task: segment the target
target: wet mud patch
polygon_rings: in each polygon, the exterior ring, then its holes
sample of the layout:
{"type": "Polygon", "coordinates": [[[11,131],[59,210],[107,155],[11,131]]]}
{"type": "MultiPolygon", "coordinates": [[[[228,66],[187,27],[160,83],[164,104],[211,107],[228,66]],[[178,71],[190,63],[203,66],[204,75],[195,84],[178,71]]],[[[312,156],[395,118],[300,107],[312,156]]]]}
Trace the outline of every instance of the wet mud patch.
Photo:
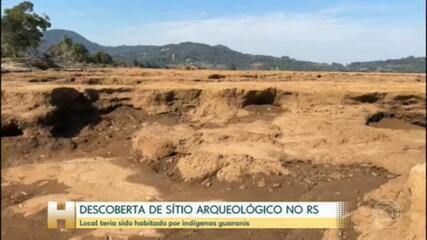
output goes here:
{"type": "Polygon", "coordinates": [[[374,93],[366,93],[357,95],[356,93],[346,97],[355,102],[362,103],[367,103],[369,104],[376,103],[384,99],[384,97],[388,94],[384,93],[372,92],[374,93]]]}
{"type": "MultiPolygon", "coordinates": [[[[59,221],[59,229],[57,230],[47,229],[47,211],[46,209],[36,214],[29,216],[24,216],[23,214],[19,214],[13,213],[11,209],[7,209],[2,212],[2,239],[14,239],[18,240],[23,239],[29,240],[28,239],[34,240],[43,239],[67,240],[72,239],[70,238],[81,236],[90,232],[90,230],[78,230],[66,229],[62,226],[64,226],[64,222],[59,221]]],[[[81,239],[95,239],[93,238],[83,238],[81,239]]]]}
{"type": "Polygon", "coordinates": [[[78,146],[74,140],[69,138],[51,138],[44,135],[34,135],[36,136],[26,137],[21,136],[17,137],[9,137],[1,139],[2,146],[1,150],[2,162],[2,168],[37,162],[41,162],[52,157],[56,157],[56,160],[60,160],[64,155],[68,155],[72,156],[78,146]]]}
{"type": "Polygon", "coordinates": [[[219,181],[214,177],[210,177],[193,183],[182,182],[178,177],[171,177],[171,172],[165,171],[156,171],[148,167],[144,164],[138,164],[138,173],[128,178],[131,182],[147,184],[159,189],[164,200],[179,201],[190,199],[197,201],[205,201],[211,199],[215,199],[229,201],[349,201],[355,204],[360,201],[364,194],[380,186],[396,176],[390,173],[385,169],[367,165],[335,165],[313,164],[309,162],[301,161],[286,161],[282,164],[289,170],[290,174],[286,175],[268,175],[261,174],[243,177],[240,182],[232,182],[230,183],[219,181]]]}
{"type": "Polygon", "coordinates": [[[367,118],[365,125],[372,126],[370,127],[382,128],[398,130],[398,129],[405,130],[421,130],[425,129],[424,127],[398,118],[392,113],[382,112],[378,112],[374,114],[367,118]]]}
{"type": "MultiPolygon", "coordinates": [[[[193,183],[178,182],[169,176],[167,172],[156,172],[140,164],[138,173],[127,179],[132,182],[137,182],[152,186],[160,191],[162,201],[186,201],[190,199],[194,201],[209,201],[213,200],[224,201],[349,201],[353,209],[363,203],[363,195],[379,187],[396,176],[384,169],[369,165],[336,165],[314,164],[304,161],[284,161],[283,163],[290,171],[290,175],[276,175],[268,176],[260,174],[252,177],[247,176],[238,183],[229,183],[221,182],[212,177],[201,181],[193,183]]],[[[263,239],[267,236],[271,239],[321,239],[323,235],[323,230],[272,229],[268,230],[241,229],[241,230],[161,230],[166,239],[212,239],[263,239]]],[[[357,239],[357,234],[351,226],[340,231],[343,239],[357,239]]]]}
{"type": "MultiPolygon", "coordinates": [[[[191,184],[171,181],[167,176],[159,174],[143,166],[121,160],[120,163],[128,167],[138,168],[138,174],[131,177],[129,181],[151,185],[161,190],[162,198],[155,200],[170,201],[188,201],[188,199],[195,201],[222,200],[231,201],[344,201],[361,199],[366,192],[378,187],[392,177],[385,170],[373,166],[357,165],[341,166],[317,165],[301,161],[288,161],[284,163],[293,173],[287,176],[265,176],[261,175],[247,178],[241,183],[232,183],[226,184],[214,181],[207,186],[206,181],[191,184]],[[333,191],[341,191],[340,195],[333,191]]],[[[267,239],[284,239],[288,240],[295,239],[321,239],[324,230],[272,229],[205,230],[201,229],[194,229],[174,230],[159,230],[163,235],[162,239],[267,239]]],[[[12,239],[28,239],[28,230],[45,239],[67,239],[80,236],[84,239],[107,239],[109,238],[91,236],[90,231],[57,230],[53,231],[46,229],[46,210],[27,217],[14,213],[4,205],[5,213],[3,218],[8,224],[2,226],[4,233],[3,237],[15,237],[12,239]]],[[[10,185],[10,188],[4,188],[3,196],[10,196],[19,191],[26,191],[31,198],[37,195],[29,190],[31,189],[38,194],[63,193],[67,187],[55,181],[45,182],[41,181],[27,186],[10,185]]],[[[341,236],[345,239],[356,239],[357,235],[350,229],[342,229],[341,236]]],[[[112,239],[157,239],[135,235],[128,238],[113,237],[112,239]]],[[[17,202],[7,205],[20,204],[17,202]]]]}
{"type": "MultiPolygon", "coordinates": [[[[147,125],[155,124],[166,125],[174,125],[182,121],[182,116],[168,114],[148,115],[143,109],[139,109],[128,106],[120,106],[107,113],[98,115],[96,122],[81,125],[79,121],[70,123],[79,125],[77,131],[61,131],[59,136],[55,134],[49,135],[49,128],[42,128],[26,129],[28,137],[23,135],[1,138],[2,146],[1,150],[3,167],[8,167],[37,162],[42,162],[51,159],[59,161],[76,157],[90,156],[115,157],[132,157],[131,146],[131,139],[135,131],[147,125]]],[[[57,126],[56,121],[52,130],[68,129],[69,123],[73,119],[66,119],[57,126]]]]}
{"type": "Polygon", "coordinates": [[[60,183],[56,180],[41,180],[27,185],[15,183],[8,185],[2,187],[2,210],[8,208],[6,207],[12,206],[17,204],[21,204],[28,199],[38,196],[50,194],[54,194],[65,193],[69,187],[62,183],[60,183]]]}
{"type": "Polygon", "coordinates": [[[398,129],[407,130],[415,129],[416,130],[423,130],[424,128],[420,126],[413,124],[407,122],[399,119],[393,118],[382,118],[382,119],[377,122],[376,122],[369,124],[370,126],[378,128],[394,129],[394,130],[398,129]]]}

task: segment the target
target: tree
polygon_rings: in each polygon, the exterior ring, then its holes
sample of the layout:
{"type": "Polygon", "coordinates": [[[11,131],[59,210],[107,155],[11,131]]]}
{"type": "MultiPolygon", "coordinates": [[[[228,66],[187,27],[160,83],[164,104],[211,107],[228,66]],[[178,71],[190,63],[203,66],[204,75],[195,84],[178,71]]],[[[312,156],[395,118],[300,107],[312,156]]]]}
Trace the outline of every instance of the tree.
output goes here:
{"type": "Polygon", "coordinates": [[[89,58],[89,52],[87,48],[82,44],[74,44],[72,47],[72,52],[73,60],[76,62],[87,62],[89,58]]]}
{"type": "Polygon", "coordinates": [[[131,66],[136,67],[141,67],[141,64],[138,60],[134,59],[133,61],[133,65],[131,66]]]}
{"type": "Polygon", "coordinates": [[[96,52],[91,58],[93,63],[102,64],[112,64],[113,62],[112,58],[108,53],[104,52],[96,52]]]}
{"type": "Polygon", "coordinates": [[[66,36],[64,36],[63,40],[58,44],[52,47],[50,51],[50,55],[52,55],[56,61],[62,62],[62,63],[66,64],[74,60],[72,55],[73,55],[72,51],[73,47],[73,43],[72,39],[71,39],[66,36]]]}
{"type": "Polygon", "coordinates": [[[49,17],[45,15],[42,17],[33,12],[33,4],[27,0],[17,5],[4,11],[6,13],[1,18],[1,55],[5,57],[18,57],[23,55],[28,48],[37,48],[43,35],[43,31],[44,31],[51,26],[49,17]]]}
{"type": "Polygon", "coordinates": [[[76,63],[84,63],[88,62],[90,58],[88,49],[83,45],[81,44],[75,44],[69,37],[65,36],[63,40],[58,44],[56,45],[50,50],[50,54],[56,61],[60,62],[65,65],[72,65],[76,63]]]}

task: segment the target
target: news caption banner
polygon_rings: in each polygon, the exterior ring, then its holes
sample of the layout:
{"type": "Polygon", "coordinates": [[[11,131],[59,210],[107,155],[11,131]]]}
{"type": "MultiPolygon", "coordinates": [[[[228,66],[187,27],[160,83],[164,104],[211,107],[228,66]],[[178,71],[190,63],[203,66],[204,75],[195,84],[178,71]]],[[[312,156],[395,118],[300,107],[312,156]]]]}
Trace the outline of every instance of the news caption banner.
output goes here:
{"type": "Polygon", "coordinates": [[[65,221],[65,228],[90,229],[115,229],[138,228],[165,229],[169,228],[178,229],[192,228],[209,229],[233,229],[256,228],[300,228],[313,229],[344,228],[347,221],[346,217],[349,209],[349,204],[345,202],[71,202],[65,202],[65,209],[58,209],[58,202],[48,202],[48,228],[58,228],[58,220],[65,221]]]}

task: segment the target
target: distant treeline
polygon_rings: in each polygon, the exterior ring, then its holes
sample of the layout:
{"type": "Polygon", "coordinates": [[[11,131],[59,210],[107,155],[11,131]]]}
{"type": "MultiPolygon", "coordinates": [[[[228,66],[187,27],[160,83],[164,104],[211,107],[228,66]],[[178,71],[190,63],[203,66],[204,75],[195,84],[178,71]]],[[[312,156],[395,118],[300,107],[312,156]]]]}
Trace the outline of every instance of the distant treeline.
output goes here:
{"type": "Polygon", "coordinates": [[[74,32],[66,30],[50,30],[45,32],[43,44],[40,49],[41,52],[46,51],[53,45],[57,44],[66,36],[70,37],[74,42],[85,45],[90,52],[96,52],[101,51],[110,54],[115,62],[120,65],[127,66],[133,66],[151,68],[184,68],[254,70],[284,70],[307,71],[345,71],[368,72],[408,72],[421,73],[426,71],[425,62],[425,57],[410,57],[393,60],[361,62],[356,62],[346,65],[335,63],[330,64],[296,60],[285,56],[279,58],[270,56],[246,54],[235,51],[225,46],[221,45],[212,46],[205,44],[189,42],[159,46],[147,46],[143,45],[135,46],[118,46],[114,47],[104,46],[90,41],[78,34],[74,32]]]}

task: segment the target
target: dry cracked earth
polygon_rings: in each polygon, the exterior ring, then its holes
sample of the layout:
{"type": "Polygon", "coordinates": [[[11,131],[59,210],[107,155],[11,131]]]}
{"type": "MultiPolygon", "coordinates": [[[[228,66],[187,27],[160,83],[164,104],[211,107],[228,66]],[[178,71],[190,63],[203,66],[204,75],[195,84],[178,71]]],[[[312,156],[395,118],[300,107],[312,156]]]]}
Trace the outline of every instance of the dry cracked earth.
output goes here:
{"type": "Polygon", "coordinates": [[[181,70],[111,69],[77,69],[73,70],[2,73],[1,89],[2,223],[2,239],[228,239],[232,240],[245,239],[317,239],[330,240],[353,239],[425,239],[425,171],[426,79],[424,74],[343,73],[181,70]],[[48,200],[139,201],[205,201],[209,200],[240,201],[348,201],[352,204],[348,227],[340,230],[276,229],[254,230],[96,230],[90,231],[48,230],[46,225],[46,204],[48,200]],[[380,224],[372,217],[375,204],[384,199],[394,200],[400,207],[400,221],[391,227],[380,224]]]}

